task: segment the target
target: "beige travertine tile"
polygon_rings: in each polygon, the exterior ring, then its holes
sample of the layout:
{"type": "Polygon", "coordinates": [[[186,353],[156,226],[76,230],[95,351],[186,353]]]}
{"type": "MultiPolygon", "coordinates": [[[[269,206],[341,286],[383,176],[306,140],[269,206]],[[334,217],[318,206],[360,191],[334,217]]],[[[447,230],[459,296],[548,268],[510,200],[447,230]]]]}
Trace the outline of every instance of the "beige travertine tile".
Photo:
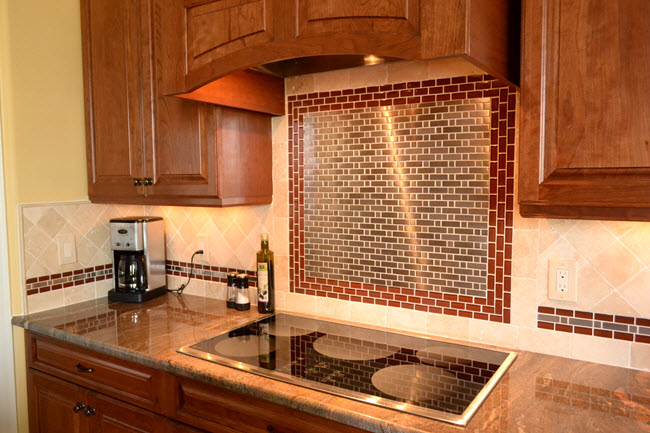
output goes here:
{"type": "MultiPolygon", "coordinates": [[[[288,180],[288,143],[285,141],[273,141],[273,164],[272,168],[274,181],[284,181],[288,180]]],[[[275,194],[275,184],[274,186],[274,196],[275,194]]]]}
{"type": "Polygon", "coordinates": [[[517,230],[539,230],[540,219],[536,218],[525,218],[521,216],[519,210],[519,206],[517,202],[515,202],[515,208],[513,211],[513,228],[517,230]]]}
{"type": "Polygon", "coordinates": [[[647,266],[650,266],[650,222],[645,222],[641,223],[635,223],[627,233],[621,237],[621,241],[647,266]]]}
{"type": "Polygon", "coordinates": [[[284,180],[274,181],[273,205],[274,207],[274,216],[278,218],[288,218],[289,214],[288,191],[288,181],[284,180]]]}
{"type": "Polygon", "coordinates": [[[650,345],[636,343],[631,345],[630,367],[632,368],[650,371],[650,345]]]}
{"type": "Polygon", "coordinates": [[[593,307],[592,310],[601,313],[622,315],[635,317],[640,315],[639,311],[622,297],[618,292],[614,291],[607,297],[593,307]]]}
{"type": "Polygon", "coordinates": [[[227,298],[227,285],[223,283],[212,282],[206,281],[205,284],[205,296],[211,298],[215,299],[224,300],[227,298]]]}
{"type": "Polygon", "coordinates": [[[513,254],[512,275],[513,277],[528,278],[535,278],[537,266],[537,258],[538,232],[534,230],[513,230],[513,254]]]}
{"type": "Polygon", "coordinates": [[[314,74],[310,74],[306,75],[303,75],[285,78],[285,95],[295,95],[300,94],[309,93],[314,91],[314,74]]]}
{"type": "Polygon", "coordinates": [[[338,70],[319,73],[313,75],[314,85],[314,91],[319,92],[350,88],[350,76],[352,69],[346,69],[342,70],[338,70]]]}
{"type": "Polygon", "coordinates": [[[274,229],[274,239],[273,246],[274,252],[280,255],[289,255],[289,218],[275,218],[274,229]]]}
{"type": "Polygon", "coordinates": [[[64,299],[64,304],[69,305],[93,299],[95,298],[95,282],[76,286],[69,287],[58,291],[63,291],[64,299]]]}
{"type": "Polygon", "coordinates": [[[351,318],[350,307],[350,303],[348,302],[336,299],[323,297],[316,297],[316,314],[320,316],[341,320],[349,321],[351,318]]]}
{"type": "Polygon", "coordinates": [[[429,66],[427,61],[400,61],[387,64],[387,82],[392,83],[396,83],[414,81],[419,81],[429,79],[429,66]]]}
{"type": "Polygon", "coordinates": [[[511,323],[516,326],[535,327],[536,325],[537,305],[536,298],[536,280],[520,278],[513,278],[511,288],[511,323]]]}
{"type": "Polygon", "coordinates": [[[562,238],[561,234],[551,225],[551,220],[541,219],[539,221],[539,240],[538,249],[539,253],[543,252],[549,248],[562,238]]]}
{"type": "Polygon", "coordinates": [[[288,115],[283,116],[276,116],[272,117],[272,142],[274,143],[279,142],[288,143],[288,115]]]}
{"type": "Polygon", "coordinates": [[[358,88],[381,85],[387,83],[387,64],[380,64],[378,65],[368,66],[351,69],[350,74],[350,88],[358,88]]]}
{"type": "Polygon", "coordinates": [[[37,312],[60,307],[64,306],[64,297],[63,290],[57,290],[53,291],[50,291],[29,296],[27,296],[27,309],[26,313],[32,314],[37,312]]]}
{"type": "Polygon", "coordinates": [[[601,222],[597,221],[580,221],[570,230],[563,236],[575,247],[578,252],[589,260],[593,260],[596,256],[616,242],[616,238],[609,232],[601,222]]]}
{"type": "Polygon", "coordinates": [[[637,310],[642,317],[646,318],[650,318],[650,298],[649,294],[650,290],[650,269],[646,269],[638,274],[619,289],[619,292],[623,299],[637,310]]]}
{"type": "Polygon", "coordinates": [[[484,72],[478,67],[464,59],[459,57],[452,57],[448,58],[438,59],[427,62],[428,71],[427,76],[428,79],[439,78],[445,78],[470,75],[484,74],[484,72]]]}
{"type": "Polygon", "coordinates": [[[275,276],[275,285],[276,291],[289,291],[289,256],[281,255],[275,255],[275,262],[274,266],[275,276]]]}
{"type": "Polygon", "coordinates": [[[571,339],[572,334],[558,332],[535,328],[519,327],[519,349],[557,356],[570,357],[571,339]]]}
{"type": "Polygon", "coordinates": [[[469,339],[472,341],[512,348],[518,347],[519,328],[515,326],[481,320],[472,320],[470,323],[470,332],[469,339]]]}
{"type": "Polygon", "coordinates": [[[598,255],[592,262],[601,274],[615,287],[619,287],[638,273],[643,267],[642,263],[625,247],[621,243],[617,242],[615,244],[598,255]]]}
{"type": "Polygon", "coordinates": [[[593,307],[611,294],[615,290],[609,282],[603,278],[601,274],[589,263],[578,271],[577,279],[578,299],[574,309],[591,311],[593,307]]]}
{"type": "Polygon", "coordinates": [[[106,297],[110,289],[114,288],[114,280],[112,279],[105,280],[94,282],[94,297],[97,298],[106,297]]]}
{"type": "Polygon", "coordinates": [[[469,330],[470,320],[465,318],[441,314],[427,314],[426,331],[427,335],[434,335],[452,338],[467,341],[469,340],[469,330]]]}
{"type": "Polygon", "coordinates": [[[64,218],[58,213],[55,207],[49,207],[43,214],[39,220],[38,224],[50,237],[54,238],[58,233],[60,229],[64,226],[66,222],[64,218]]]}
{"type": "Polygon", "coordinates": [[[388,307],[373,304],[357,303],[353,303],[351,307],[351,320],[361,323],[377,326],[385,327],[387,324],[388,307]]]}
{"type": "Polygon", "coordinates": [[[571,334],[572,340],[570,356],[572,358],[581,360],[595,362],[624,367],[628,367],[630,363],[630,357],[631,343],[625,341],[589,336],[578,334],[571,334]]]}
{"type": "Polygon", "coordinates": [[[614,236],[619,237],[623,236],[623,235],[636,226],[643,223],[634,222],[628,221],[600,221],[614,236]]]}
{"type": "Polygon", "coordinates": [[[413,310],[391,307],[386,307],[387,311],[386,326],[390,328],[406,330],[421,333],[426,333],[427,331],[426,325],[427,313],[413,310]]]}
{"type": "Polygon", "coordinates": [[[287,311],[300,313],[316,315],[316,301],[315,296],[310,296],[301,294],[291,293],[286,293],[285,298],[284,307],[287,311]]]}

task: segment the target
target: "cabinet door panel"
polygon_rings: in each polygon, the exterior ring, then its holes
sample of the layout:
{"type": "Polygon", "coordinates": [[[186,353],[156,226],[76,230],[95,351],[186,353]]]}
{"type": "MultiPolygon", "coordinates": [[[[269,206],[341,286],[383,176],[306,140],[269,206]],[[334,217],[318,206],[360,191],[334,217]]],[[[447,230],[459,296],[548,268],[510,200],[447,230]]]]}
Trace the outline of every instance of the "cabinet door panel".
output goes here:
{"type": "Polygon", "coordinates": [[[95,409],[95,414],[88,418],[92,423],[93,432],[102,433],[152,433],[161,432],[163,425],[162,417],[153,413],[102,395],[95,393],[90,393],[88,400],[88,405],[95,409]]]}
{"type": "Polygon", "coordinates": [[[215,107],[207,104],[170,97],[160,96],[156,98],[155,115],[156,121],[154,139],[150,149],[147,153],[147,177],[153,178],[154,184],[146,189],[147,197],[168,196],[175,195],[180,197],[217,196],[216,165],[216,128],[215,107]]]}
{"type": "Polygon", "coordinates": [[[73,408],[76,404],[85,402],[86,392],[82,388],[28,368],[27,376],[28,388],[30,433],[80,433],[85,431],[83,411],[74,412],[73,408]]]}
{"type": "Polygon", "coordinates": [[[142,193],[142,188],[133,187],[133,179],[142,177],[142,159],[144,110],[142,104],[142,89],[147,57],[143,51],[147,49],[149,43],[147,27],[143,27],[142,17],[147,15],[148,0],[86,0],[82,3],[82,19],[84,67],[89,196],[122,195],[134,196],[142,193]]]}
{"type": "Polygon", "coordinates": [[[650,5],[647,1],[606,2],[591,0],[564,2],[557,0],[532,0],[524,3],[522,99],[522,114],[520,148],[520,206],[522,215],[529,216],[650,220],[650,99],[650,59],[647,55],[650,50],[650,5]]]}
{"type": "Polygon", "coordinates": [[[362,32],[370,34],[363,35],[364,39],[370,37],[372,33],[400,35],[411,37],[419,34],[419,2],[404,0],[379,0],[360,2],[344,0],[296,0],[298,13],[298,37],[324,34],[349,33],[362,32]]]}

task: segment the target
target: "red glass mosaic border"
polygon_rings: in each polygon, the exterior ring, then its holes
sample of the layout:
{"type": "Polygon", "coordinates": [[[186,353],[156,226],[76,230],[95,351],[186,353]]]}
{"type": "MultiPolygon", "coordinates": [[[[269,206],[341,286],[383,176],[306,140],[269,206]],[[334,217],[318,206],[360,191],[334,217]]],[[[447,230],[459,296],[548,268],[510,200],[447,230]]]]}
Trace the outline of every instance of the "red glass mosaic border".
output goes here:
{"type": "Polygon", "coordinates": [[[113,277],[112,264],[107,264],[60,273],[36,277],[27,279],[25,283],[27,296],[50,291],[76,286],[106,279],[110,279],[113,277]]]}
{"type": "Polygon", "coordinates": [[[512,251],[512,233],[514,198],[516,90],[488,74],[467,76],[383,85],[288,96],[289,136],[289,160],[290,292],[386,306],[500,322],[510,323],[510,306],[512,251]],[[419,290],[310,278],[305,276],[304,225],[304,116],[309,113],[440,102],[491,97],[489,226],[487,297],[457,295],[425,290],[419,290]]]}
{"type": "Polygon", "coordinates": [[[594,336],[640,343],[650,344],[650,319],[638,317],[625,316],[564,309],[542,306],[538,306],[537,324],[538,328],[570,333],[594,336]]]}

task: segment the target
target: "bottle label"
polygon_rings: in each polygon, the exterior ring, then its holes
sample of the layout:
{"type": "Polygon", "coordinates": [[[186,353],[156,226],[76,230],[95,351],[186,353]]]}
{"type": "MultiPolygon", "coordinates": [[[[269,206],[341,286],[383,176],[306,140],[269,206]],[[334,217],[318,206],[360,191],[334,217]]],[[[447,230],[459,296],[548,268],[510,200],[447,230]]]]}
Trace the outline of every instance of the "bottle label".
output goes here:
{"type": "Polygon", "coordinates": [[[257,276],[258,282],[258,302],[268,302],[269,293],[268,292],[268,263],[262,262],[258,262],[257,276]]]}

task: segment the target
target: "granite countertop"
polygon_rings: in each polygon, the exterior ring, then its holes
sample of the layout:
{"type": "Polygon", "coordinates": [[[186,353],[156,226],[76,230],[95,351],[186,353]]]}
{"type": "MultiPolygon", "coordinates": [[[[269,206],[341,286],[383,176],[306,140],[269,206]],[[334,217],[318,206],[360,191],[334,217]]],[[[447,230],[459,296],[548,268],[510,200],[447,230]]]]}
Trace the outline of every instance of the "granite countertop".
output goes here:
{"type": "Polygon", "coordinates": [[[32,331],[130,361],[304,411],[373,432],[397,433],[456,432],[650,432],[650,373],[526,352],[522,352],[470,422],[468,427],[464,428],[280,382],[178,353],[176,349],[216,335],[261,317],[255,310],[241,312],[226,308],[225,302],[196,296],[170,294],[142,304],[109,304],[105,298],[29,315],[13,317],[12,323],[32,331]]]}

